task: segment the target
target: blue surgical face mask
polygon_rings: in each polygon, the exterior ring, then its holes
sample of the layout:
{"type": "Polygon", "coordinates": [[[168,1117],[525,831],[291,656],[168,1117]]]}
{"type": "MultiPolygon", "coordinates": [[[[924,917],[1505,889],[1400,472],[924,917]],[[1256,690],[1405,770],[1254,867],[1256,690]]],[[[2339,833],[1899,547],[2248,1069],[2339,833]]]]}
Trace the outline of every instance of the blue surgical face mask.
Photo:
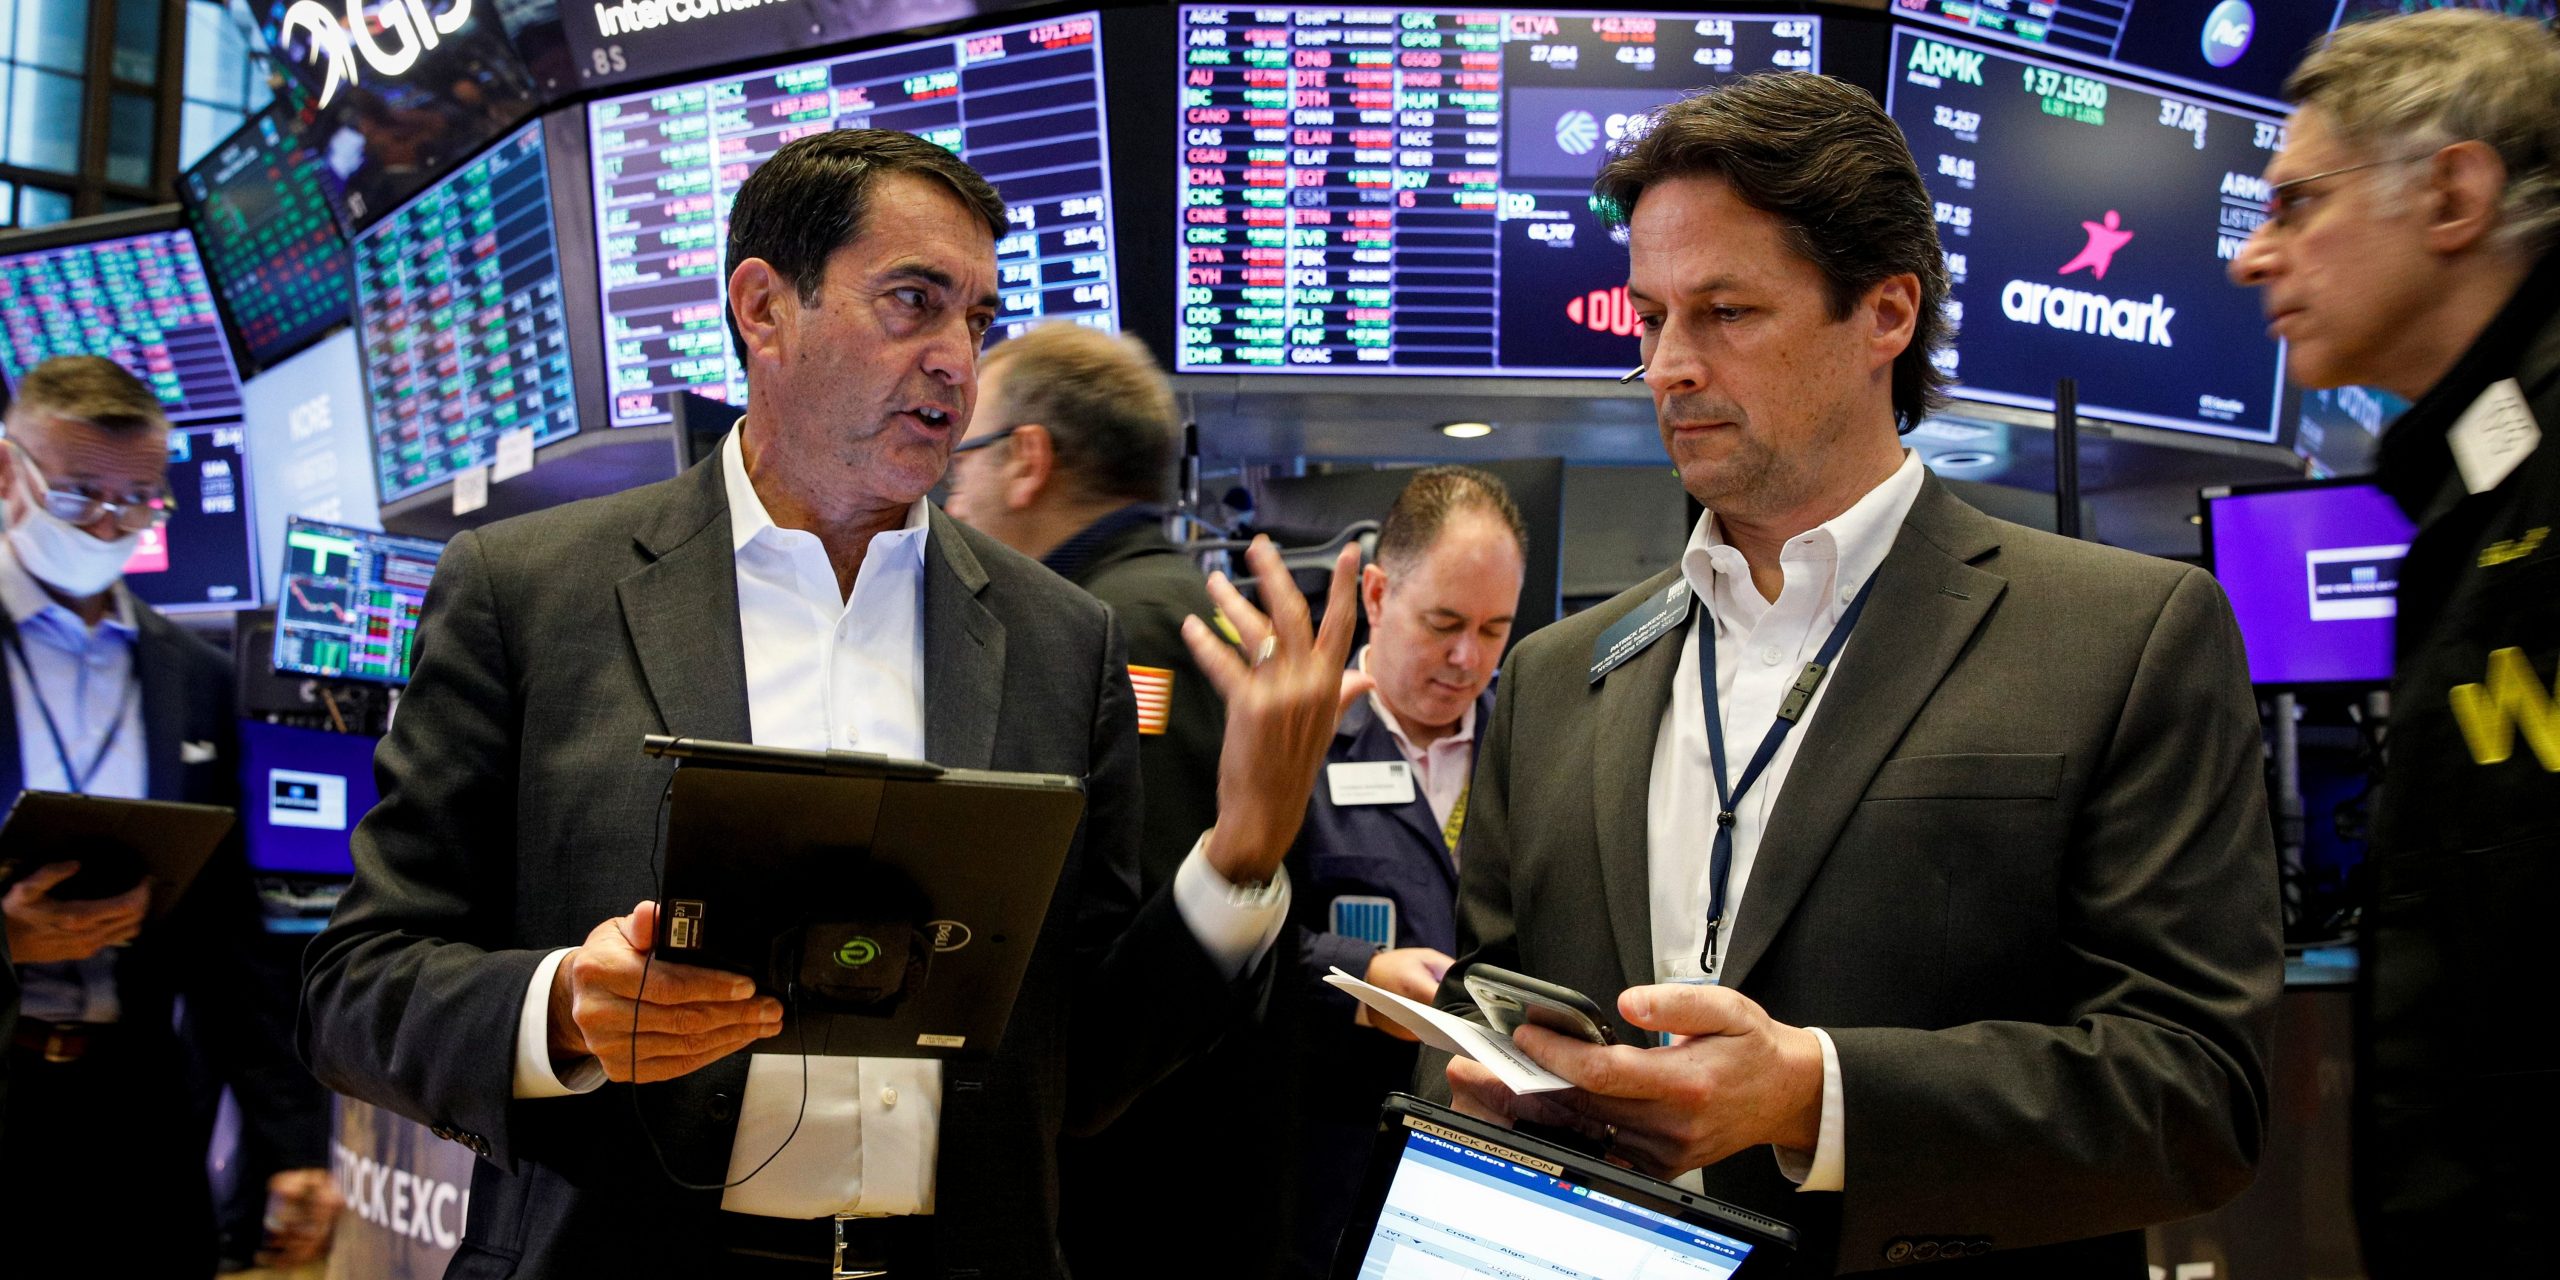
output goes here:
{"type": "Polygon", "coordinates": [[[52,514],[43,503],[44,484],[32,457],[20,446],[15,457],[25,484],[21,517],[7,531],[7,538],[22,566],[37,580],[73,598],[88,598],[105,591],[119,579],[140,538],[140,531],[127,532],[114,541],[101,540],[52,514]]]}

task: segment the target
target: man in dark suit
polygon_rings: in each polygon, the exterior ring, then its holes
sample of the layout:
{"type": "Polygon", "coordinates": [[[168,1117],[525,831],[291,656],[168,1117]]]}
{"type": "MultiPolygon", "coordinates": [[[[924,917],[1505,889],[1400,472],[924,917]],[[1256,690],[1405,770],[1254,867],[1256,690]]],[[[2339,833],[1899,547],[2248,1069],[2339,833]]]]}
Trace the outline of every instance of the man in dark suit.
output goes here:
{"type": "MultiPolygon", "coordinates": [[[[1060,320],[994,346],[979,363],[979,404],[950,464],[948,510],[953,517],[1043,564],[1108,606],[1126,638],[1131,683],[1138,702],[1138,761],[1144,796],[1138,864],[1142,894],[1169,884],[1202,830],[1215,822],[1216,781],[1225,717],[1218,695],[1192,661],[1182,634],[1184,619],[1213,615],[1203,571],[1162,532],[1181,428],[1172,389],[1151,355],[1135,339],[1060,320]]],[[[1149,1092],[1102,1132],[1060,1142],[1060,1237],[1066,1259],[1078,1275],[1135,1274],[1170,1259],[1194,1259],[1245,1280],[1277,1253],[1265,1234],[1239,1229],[1228,1209],[1238,1201],[1269,1206],[1275,1228],[1288,1171],[1278,1160],[1241,1161],[1220,1179],[1161,1179],[1161,1164],[1239,1084],[1263,1096],[1288,1084],[1268,1042],[1250,1031],[1222,1039],[1149,1092]]],[[[1287,1141],[1287,1109],[1270,1105],[1223,1118],[1225,1136],[1237,1149],[1261,1151],[1287,1141]]]]}
{"type": "Polygon", "coordinates": [[[1325,1276],[1356,1197],[1384,1097],[1409,1087],[1418,1053],[1410,1035],[1323,981],[1336,968],[1413,1000],[1431,1001],[1456,949],[1457,848],[1466,818],[1475,748],[1493,710],[1490,686],[1510,636],[1525,576],[1526,524],[1499,478],[1474,468],[1438,465],[1417,471],[1381,522],[1374,563],[1363,569],[1362,600],[1371,638],[1354,663],[1374,687],[1344,709],[1288,871],[1299,892],[1292,913],[1293,986],[1284,1002],[1297,1095],[1295,1237],[1297,1275],[1325,1276]]]}
{"type": "Polygon", "coordinates": [[[2240,641],[2219,589],[2199,570],[2003,525],[1953,499],[1897,441],[1935,402],[1945,278],[1927,194],[1901,135],[1869,97],[1835,80],[1799,74],[1755,77],[1675,104],[1601,174],[1599,199],[1630,227],[1630,286],[1667,453],[1707,514],[1677,570],[1522,643],[1502,678],[1461,849],[1460,958],[1441,999],[1464,1006],[1458,975],[1480,960],[1580,989],[1616,1011],[1613,1048],[1523,1027],[1517,1042],[1579,1088],[1516,1098],[1473,1061],[1446,1071],[1460,1105],[1483,1116],[1567,1127],[1621,1161],[1799,1226],[1802,1275],[1934,1262],[1948,1275],[2143,1276],[2142,1226],[2211,1210],[2246,1185],[2265,1130],[2267,1041],[2281,973],[2274,857],[2240,641]]]}
{"type": "Polygon", "coordinates": [[[1253,668],[1193,622],[1193,656],[1229,701],[1218,817],[1164,892],[1142,899],[1136,886],[1138,727],[1120,632],[1100,603],[923,502],[972,412],[977,348],[998,307],[994,250],[1004,206],[982,177],[940,147],[903,133],[855,129],[801,138],[772,157],[739,189],[729,223],[730,316],[753,390],[745,416],[719,453],[676,480],[467,532],[450,543],[425,611],[414,681],[378,759],[384,799],[355,834],[356,879],[311,954],[303,1040],[324,1081],[425,1123],[481,1155],[455,1274],[545,1276],[606,1273],[826,1276],[834,1264],[922,1275],[1056,1276],[1054,1142],[1061,1129],[1094,1127],[1258,998],[1287,903],[1280,869],[1332,722],[1351,627],[1330,621],[1320,637],[1267,545],[1252,556],[1276,612],[1268,624],[1220,579],[1212,594],[1243,632],[1253,668]],[[653,838],[669,768],[637,751],[646,732],[925,757],[943,764],[1084,777],[1088,805],[1002,1042],[985,1060],[818,1058],[742,1052],[776,1031],[781,1006],[733,975],[662,961],[639,981],[655,927],[653,838]]]}
{"type": "Polygon", "coordinates": [[[2518,1015],[2547,1006],[2539,948],[2560,883],[2560,723],[2550,699],[2560,666],[2560,453],[2546,437],[2560,422],[2560,44],[2548,28],[2522,17],[2443,9],[2344,27],[2306,57],[2285,86],[2295,106],[2285,147],[2268,165],[2269,217],[2230,265],[2235,281],[2261,289],[2294,381],[2308,387],[2379,386],[2413,402],[2382,436],[2376,479],[2418,528],[2399,573],[2389,748],[2375,821],[2358,971],[2355,1186],[2364,1262],[2374,1277],[2530,1275],[2550,1266],[2547,1222],[2560,1177],[2546,1154],[2560,1138],[2560,1053],[2518,1015]]]}
{"type": "MultiPolygon", "coordinates": [[[[216,1227],[206,1166],[210,1127],[194,1100],[172,1006],[184,996],[200,1056],[236,1094],[254,1151],[290,1167],[270,1178],[270,1218],[319,1221],[275,1261],[316,1258],[337,1200],[326,1167],[327,1100],[289,1052],[289,985],[256,961],[262,926],[240,845],[219,848],[167,916],[150,923],[147,885],[105,898],[63,898],[53,892],[80,869],[76,862],[39,867],[0,901],[24,1010],[8,1041],[7,1157],[0,1160],[0,1237],[28,1272],[213,1275],[216,1227]]],[[[122,566],[165,507],[169,428],[155,395],[133,375],[102,357],[60,357],[39,365],[19,382],[0,458],[8,537],[0,543],[0,658],[8,667],[7,697],[0,700],[0,798],[31,789],[236,806],[240,799],[230,663],[120,587],[122,566]]]]}

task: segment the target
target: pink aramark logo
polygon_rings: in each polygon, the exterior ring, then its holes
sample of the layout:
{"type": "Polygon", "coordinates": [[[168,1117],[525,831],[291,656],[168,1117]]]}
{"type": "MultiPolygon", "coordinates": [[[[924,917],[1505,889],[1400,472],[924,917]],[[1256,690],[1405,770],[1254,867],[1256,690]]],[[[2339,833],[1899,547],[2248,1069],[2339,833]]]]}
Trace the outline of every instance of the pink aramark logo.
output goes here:
{"type": "Polygon", "coordinates": [[[2118,211],[2110,210],[2104,214],[2102,222],[2083,221],[2081,225],[2087,234],[2087,242],[2077,256],[2060,268],[2058,274],[2069,274],[2084,267],[2089,268],[2094,278],[2103,280],[2116,252],[2132,239],[2135,233],[2121,229],[2118,211]]]}

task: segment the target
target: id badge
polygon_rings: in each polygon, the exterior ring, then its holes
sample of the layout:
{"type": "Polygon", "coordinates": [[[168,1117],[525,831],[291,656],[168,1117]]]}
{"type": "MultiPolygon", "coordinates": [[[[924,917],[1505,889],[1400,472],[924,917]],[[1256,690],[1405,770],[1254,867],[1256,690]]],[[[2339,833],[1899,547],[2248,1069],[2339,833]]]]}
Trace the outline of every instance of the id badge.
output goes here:
{"type": "Polygon", "coordinates": [[[1330,906],[1330,932],[1334,935],[1362,940],[1382,948],[1392,948],[1396,945],[1397,927],[1397,906],[1393,899],[1381,896],[1361,895],[1345,895],[1332,899],[1330,906]]]}

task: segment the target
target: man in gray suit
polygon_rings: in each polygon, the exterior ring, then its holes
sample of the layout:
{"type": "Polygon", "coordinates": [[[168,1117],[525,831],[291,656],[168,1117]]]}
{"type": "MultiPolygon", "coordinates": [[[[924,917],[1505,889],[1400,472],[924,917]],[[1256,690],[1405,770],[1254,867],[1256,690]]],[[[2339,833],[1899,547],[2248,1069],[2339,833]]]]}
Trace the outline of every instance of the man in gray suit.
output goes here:
{"type": "Polygon", "coordinates": [[[449,546],[425,609],[414,681],[377,760],[384,798],[355,833],[356,878],[310,955],[304,1045],[326,1083],[425,1123],[480,1155],[455,1275],[830,1275],[832,1267],[910,1276],[1058,1276],[1054,1142],[1062,1128],[1094,1128],[1260,996],[1289,895],[1279,870],[1329,738],[1350,630],[1348,561],[1321,636],[1267,544],[1251,553],[1274,616],[1266,621],[1220,579],[1211,591],[1258,659],[1252,669],[1193,621],[1193,655],[1230,706],[1217,821],[1163,892],[1142,900],[1137,877],[1137,726],[1122,636],[1103,605],[923,501],[971,413],[978,346],[998,307],[994,247],[1005,209],[985,180],[942,148],[903,133],[864,130],[819,134],[784,147],[739,189],[728,242],[731,319],[753,391],[744,419],[717,455],[672,481],[467,532],[449,546]],[[947,765],[1082,776],[1088,805],[1003,1040],[988,1060],[812,1058],[743,1052],[775,1032],[782,1009],[739,976],[661,961],[642,973],[655,927],[653,844],[669,767],[638,752],[650,732],[926,758],[947,765]]]}
{"type": "Polygon", "coordinates": [[[1951,497],[1896,439],[1934,405],[1946,283],[1928,197],[1901,135],[1871,99],[1838,81],[1798,74],[1755,78],[1675,104],[1601,175],[1599,197],[1630,227],[1630,286],[1666,448],[1688,491],[1708,509],[1677,569],[1522,643],[1501,682],[1460,853],[1460,956],[1441,998],[1461,1008],[1465,969],[1486,961],[1584,991],[1616,1009],[1614,1048],[1523,1028],[1522,1047],[1580,1087],[1516,1098],[1472,1061],[1447,1068],[1458,1104],[1475,1114],[1573,1129],[1623,1162],[1798,1225],[1804,1275],[1937,1261],[1948,1275],[2142,1276],[2141,1226],[2210,1210],[2246,1185],[2265,1127],[2267,1042],[2280,973],[2274,857],[2239,638],[2219,590],[2201,571],[1992,521],[1951,497]]]}

